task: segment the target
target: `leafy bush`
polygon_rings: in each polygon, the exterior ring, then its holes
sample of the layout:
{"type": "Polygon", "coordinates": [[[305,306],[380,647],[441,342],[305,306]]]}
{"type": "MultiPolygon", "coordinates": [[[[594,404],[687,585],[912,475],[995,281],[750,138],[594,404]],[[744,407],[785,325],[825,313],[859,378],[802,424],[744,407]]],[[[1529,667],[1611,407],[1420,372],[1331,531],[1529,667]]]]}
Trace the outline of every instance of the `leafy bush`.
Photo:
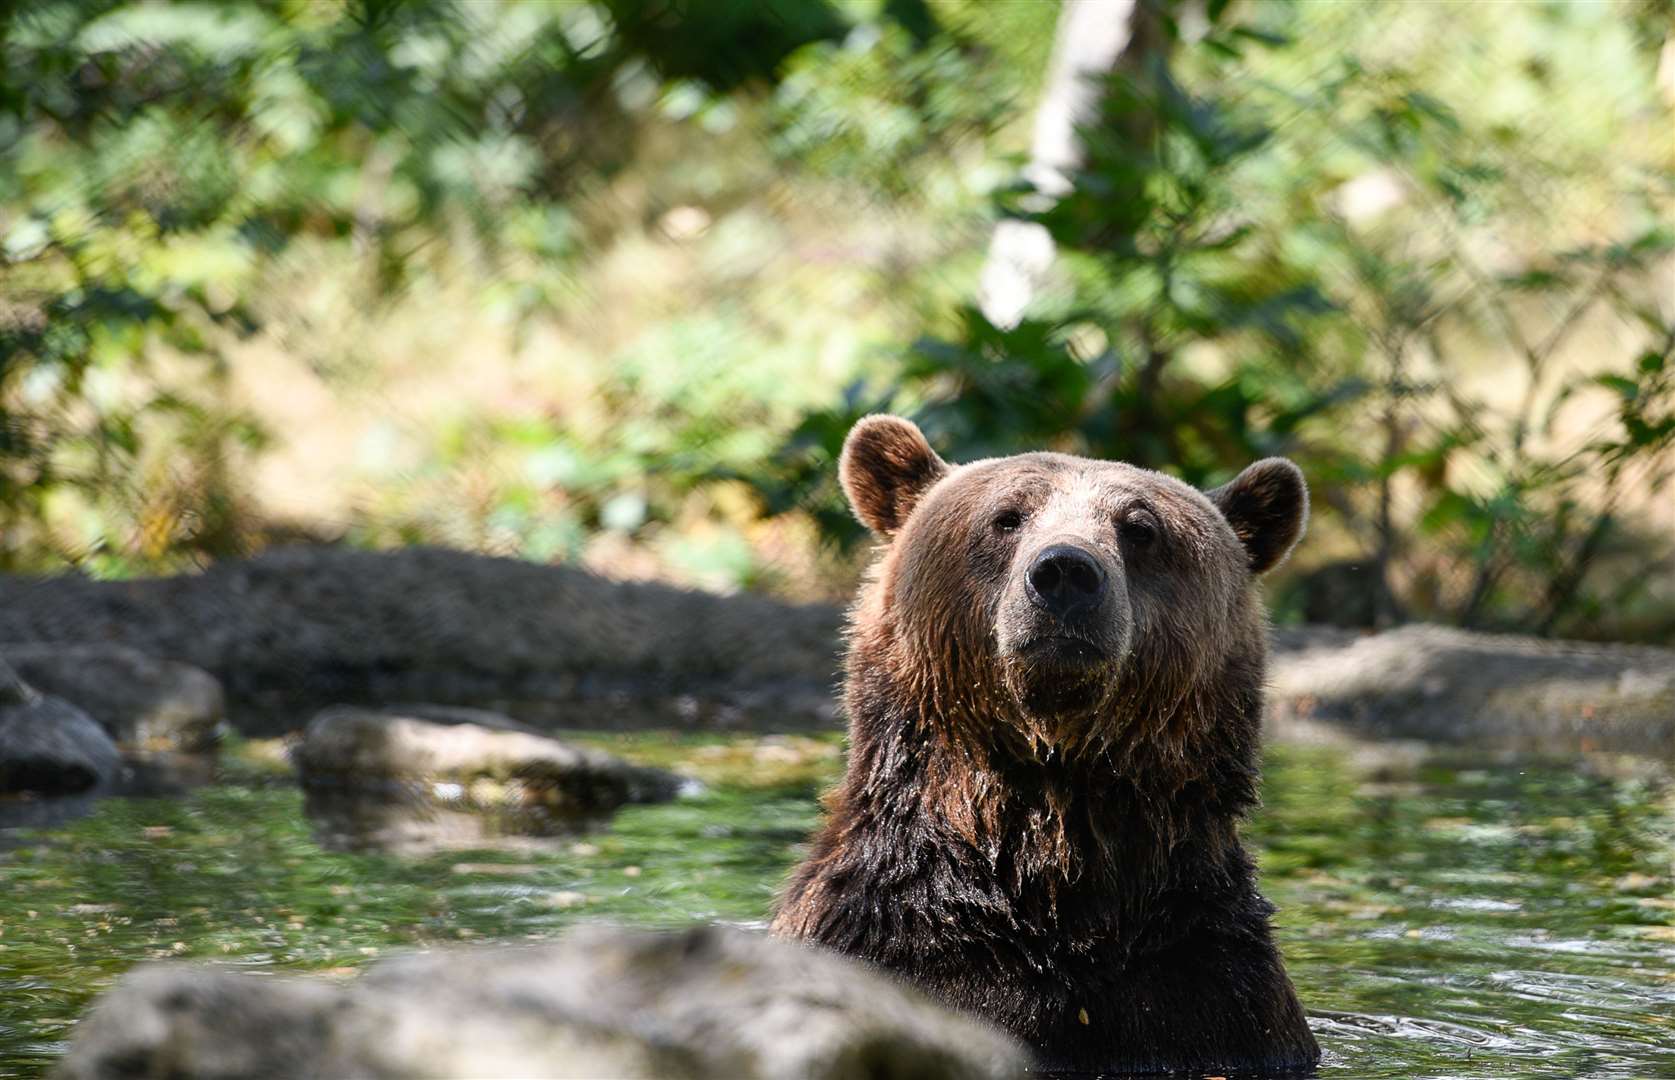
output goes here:
{"type": "MultiPolygon", "coordinates": [[[[948,37],[922,2],[833,7],[820,3],[542,4],[423,0],[299,3],[163,4],[70,0],[0,14],[0,488],[0,567],[78,564],[106,573],[177,565],[258,546],[265,523],[242,487],[252,458],[279,437],[228,390],[239,342],[259,332],[304,357],[335,386],[378,384],[365,337],[442,295],[441,281],[475,277],[478,293],[448,300],[495,311],[522,327],[578,308],[578,264],[609,250],[615,236],[687,202],[726,214],[793,169],[820,184],[845,177],[827,141],[794,134],[842,130],[860,137],[878,108],[907,125],[890,149],[859,146],[858,177],[913,176],[953,138],[986,134],[1009,112],[978,59],[983,45],[948,37]],[[645,200],[617,205],[613,179],[636,170],[647,179],[645,200]]],[[[574,554],[577,536],[628,519],[623,508],[642,498],[645,523],[671,519],[698,475],[767,456],[791,413],[747,404],[758,391],[803,406],[819,380],[784,391],[789,368],[746,310],[652,328],[594,381],[601,423],[544,425],[549,462],[571,453],[582,467],[541,471],[540,504],[563,503],[564,515],[528,517],[526,553],[574,554]],[[725,341],[752,351],[735,379],[725,341]]],[[[414,511],[397,490],[380,503],[394,518],[345,522],[358,537],[394,540],[486,535],[438,522],[447,504],[414,511]]],[[[529,424],[460,416],[456,442],[503,458],[529,446],[529,424]]],[[[519,478],[485,514],[513,522],[527,484],[519,478]]],[[[443,439],[409,492],[459,459],[443,439]]]]}
{"type": "Polygon", "coordinates": [[[1655,571],[1672,566],[1666,497],[1675,458],[1675,398],[1669,374],[1675,331],[1667,287],[1672,247],[1670,161],[1652,152],[1603,170],[1597,159],[1658,116],[1650,54],[1607,9],[1522,12],[1531,57],[1503,56],[1507,69],[1473,72],[1497,91],[1488,101],[1440,99],[1455,16],[1403,7],[1383,25],[1343,6],[1261,7],[1247,23],[1221,17],[1190,40],[1165,15],[1158,48],[1112,77],[1100,119],[1083,131],[1087,159],[1070,195],[1053,202],[1027,190],[1002,200],[1005,212],[1044,224],[1061,249],[1062,287],[1016,328],[998,329],[971,307],[918,342],[884,383],[856,384],[843,403],[808,414],[760,485],[769,511],[805,505],[838,542],[858,539],[830,479],[844,432],[860,414],[886,408],[910,412],[956,460],[1043,446],[1165,469],[1195,484],[1217,484],[1254,457],[1289,453],[1305,466],[1316,488],[1320,530],[1310,547],[1359,566],[1364,602],[1321,606],[1306,575],[1281,597],[1281,612],[1384,622],[1408,616],[1562,633],[1670,633],[1675,621],[1655,571]],[[1544,86],[1597,64],[1612,56],[1614,97],[1579,92],[1561,133],[1526,122],[1544,86]],[[1583,360],[1571,346],[1581,332],[1613,334],[1612,355],[1583,360]],[[1634,625],[1637,596],[1664,613],[1634,625]],[[1320,65],[1322,37],[1340,51],[1320,65]],[[1389,47],[1395,29],[1409,36],[1405,49],[1389,47]],[[1564,184],[1582,197],[1554,198],[1564,184]]]}
{"type": "Polygon", "coordinates": [[[478,398],[372,431],[398,449],[341,468],[369,493],[301,525],[370,545],[442,541],[536,559],[609,559],[722,587],[824,588],[808,532],[849,545],[860,538],[835,489],[834,457],[852,420],[883,407],[914,413],[948,453],[963,458],[1042,446],[1134,461],[1210,485],[1265,453],[1296,456],[1315,483],[1318,531],[1276,596],[1281,614],[1370,623],[1414,616],[1566,634],[1668,636],[1675,628],[1667,506],[1675,410],[1669,294],[1675,167],[1655,66],[1668,36],[1668,0],[1572,5],[1143,5],[1146,32],[1109,85],[1072,192],[1061,199],[1004,187],[1053,34],[1053,5],[921,0],[530,4],[445,0],[207,4],[61,0],[0,13],[0,568],[80,565],[100,574],[167,569],[258,547],[276,530],[250,480],[280,449],[314,437],[238,387],[254,341],[283,349],[344,401],[395,401],[403,378],[431,361],[457,375],[550,348],[511,406],[478,398]],[[1001,329],[968,304],[984,242],[997,215],[1037,220],[1058,243],[1057,279],[1021,324],[1001,329]],[[481,353],[432,328],[447,317],[489,326],[481,353]]]}
{"type": "MultiPolygon", "coordinates": [[[[0,31],[0,230],[7,309],[0,321],[1,513],[8,524],[0,562],[14,565],[69,555],[117,560],[229,553],[247,544],[236,522],[236,458],[264,441],[254,419],[231,409],[221,394],[229,340],[254,328],[271,259],[300,236],[333,238],[392,288],[438,218],[454,212],[484,223],[553,177],[536,175],[535,140],[557,137],[558,120],[532,120],[527,101],[574,99],[585,84],[584,41],[561,11],[524,8],[501,13],[470,4],[308,5],[117,4],[91,1],[13,9],[0,31]]],[[[527,233],[510,228],[489,239],[517,242],[527,233]]]]}

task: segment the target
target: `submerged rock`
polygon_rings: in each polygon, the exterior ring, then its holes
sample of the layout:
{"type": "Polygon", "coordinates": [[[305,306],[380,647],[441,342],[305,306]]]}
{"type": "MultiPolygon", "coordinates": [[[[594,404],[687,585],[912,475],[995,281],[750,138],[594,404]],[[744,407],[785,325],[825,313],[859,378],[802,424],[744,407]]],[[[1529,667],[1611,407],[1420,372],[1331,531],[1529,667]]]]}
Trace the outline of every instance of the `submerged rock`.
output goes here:
{"type": "Polygon", "coordinates": [[[411,853],[448,848],[499,846],[506,839],[567,833],[597,822],[625,804],[664,801],[697,787],[695,782],[668,772],[636,766],[601,751],[575,746],[530,730],[500,715],[480,710],[418,705],[388,712],[337,706],[314,717],[293,755],[305,791],[307,812],[320,828],[322,844],[335,849],[371,848],[411,853]]]}
{"type": "Polygon", "coordinates": [[[65,701],[39,694],[25,683],[4,662],[0,660],[0,794],[29,793],[49,795],[77,794],[110,783],[122,769],[117,747],[103,729],[85,713],[65,701]]]}
{"type": "Polygon", "coordinates": [[[120,744],[150,750],[201,752],[214,748],[216,729],[226,713],[221,685],[213,676],[191,665],[158,658],[129,647],[99,644],[0,644],[0,655],[31,685],[43,693],[59,697],[87,712],[120,744]]]}
{"type": "Polygon", "coordinates": [[[544,1077],[672,1078],[676,1080],[922,1080],[1018,1077],[1029,1063],[1023,1048],[980,1021],[947,1011],[914,990],[854,961],[795,943],[719,927],[657,932],[592,927],[576,930],[551,945],[452,950],[385,961],[351,984],[247,975],[188,965],[147,966],[125,977],[81,1024],[57,1074],[65,1080],[98,1080],[139,1075],[196,1078],[235,1076],[544,1077]]]}

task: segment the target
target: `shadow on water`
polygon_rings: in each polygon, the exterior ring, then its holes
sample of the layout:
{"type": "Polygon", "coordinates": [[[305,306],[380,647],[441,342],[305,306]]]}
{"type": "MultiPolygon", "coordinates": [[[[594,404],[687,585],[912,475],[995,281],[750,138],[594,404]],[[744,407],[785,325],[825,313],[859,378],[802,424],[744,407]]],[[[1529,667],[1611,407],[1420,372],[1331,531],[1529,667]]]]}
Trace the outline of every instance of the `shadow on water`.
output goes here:
{"type": "MultiPolygon", "coordinates": [[[[603,825],[528,830],[400,805],[329,806],[281,779],[227,772],[209,786],[165,786],[166,797],[116,799],[80,806],[81,820],[38,819],[0,854],[0,1076],[44,1073],[91,997],[136,962],[167,957],[211,958],[257,969],[351,971],[389,950],[463,940],[544,938],[587,918],[659,926],[711,920],[759,926],[819,815],[817,795],[842,768],[837,738],[597,736],[594,743],[652,766],[677,767],[706,781],[705,794],[662,805],[627,807],[603,825]]],[[[1359,1080],[1460,1077],[1645,1078],[1675,1074],[1675,800],[1662,774],[1607,761],[1420,757],[1372,765],[1338,751],[1279,747],[1269,756],[1264,808],[1249,828],[1288,963],[1327,1054],[1318,1075],[1359,1080]]]]}
{"type": "Polygon", "coordinates": [[[215,781],[216,765],[212,756],[158,753],[124,759],[122,772],[113,782],[75,795],[52,797],[42,797],[31,794],[0,795],[0,851],[32,841],[25,831],[60,827],[93,814],[101,800],[112,798],[176,798],[215,781]]]}

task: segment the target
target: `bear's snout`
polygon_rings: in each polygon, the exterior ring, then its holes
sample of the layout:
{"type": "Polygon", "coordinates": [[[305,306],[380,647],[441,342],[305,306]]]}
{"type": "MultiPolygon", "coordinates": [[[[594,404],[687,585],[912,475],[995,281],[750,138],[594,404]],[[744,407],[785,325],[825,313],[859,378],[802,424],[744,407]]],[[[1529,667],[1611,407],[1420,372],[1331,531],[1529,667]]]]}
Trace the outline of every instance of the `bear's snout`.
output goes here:
{"type": "Polygon", "coordinates": [[[996,633],[997,655],[1004,665],[1006,683],[1026,712],[1038,717],[1071,717],[1097,710],[1109,697],[1126,656],[1132,626],[1121,563],[1114,564],[1086,540],[1062,534],[1033,549],[1021,551],[997,613],[996,633]]]}
{"type": "Polygon", "coordinates": [[[1054,544],[1040,551],[1030,564],[1026,577],[1027,592],[1032,603],[1057,618],[1069,621],[1096,610],[1105,595],[1106,573],[1096,557],[1085,549],[1071,544],[1054,544]]]}

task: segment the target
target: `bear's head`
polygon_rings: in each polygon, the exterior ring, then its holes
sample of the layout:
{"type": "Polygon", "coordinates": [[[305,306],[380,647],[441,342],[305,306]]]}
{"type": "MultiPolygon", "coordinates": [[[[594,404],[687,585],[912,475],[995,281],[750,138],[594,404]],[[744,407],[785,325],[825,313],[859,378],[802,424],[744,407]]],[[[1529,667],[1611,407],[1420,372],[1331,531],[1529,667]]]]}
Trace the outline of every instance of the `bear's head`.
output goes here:
{"type": "Polygon", "coordinates": [[[872,416],[856,424],[843,447],[839,478],[856,514],[887,545],[856,609],[851,670],[851,712],[875,668],[891,682],[891,695],[912,697],[921,715],[964,739],[1009,745],[1029,757],[1148,745],[1167,754],[1185,754],[1196,730],[1231,712],[1254,722],[1261,695],[1264,623],[1253,582],[1284,559],[1305,529],[1309,499],[1300,469],[1285,459],[1259,460],[1223,486],[1204,493],[1163,474],[1120,463],[1038,452],[953,466],[937,456],[915,424],[894,416],[872,416]]]}

